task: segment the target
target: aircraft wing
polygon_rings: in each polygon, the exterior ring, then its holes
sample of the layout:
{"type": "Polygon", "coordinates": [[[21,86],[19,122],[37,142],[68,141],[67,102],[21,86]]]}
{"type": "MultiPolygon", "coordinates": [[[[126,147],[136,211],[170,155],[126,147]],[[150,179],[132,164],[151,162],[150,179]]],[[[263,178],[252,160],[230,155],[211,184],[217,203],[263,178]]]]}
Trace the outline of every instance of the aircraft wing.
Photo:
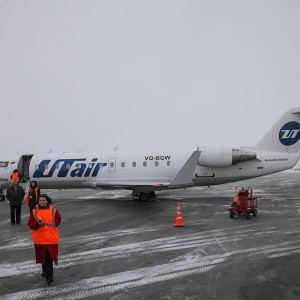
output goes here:
{"type": "Polygon", "coordinates": [[[171,188],[178,188],[186,186],[190,186],[194,184],[192,180],[195,176],[195,171],[200,155],[201,151],[196,150],[198,151],[194,151],[190,157],[182,168],[172,181],[169,186],[171,188]]]}

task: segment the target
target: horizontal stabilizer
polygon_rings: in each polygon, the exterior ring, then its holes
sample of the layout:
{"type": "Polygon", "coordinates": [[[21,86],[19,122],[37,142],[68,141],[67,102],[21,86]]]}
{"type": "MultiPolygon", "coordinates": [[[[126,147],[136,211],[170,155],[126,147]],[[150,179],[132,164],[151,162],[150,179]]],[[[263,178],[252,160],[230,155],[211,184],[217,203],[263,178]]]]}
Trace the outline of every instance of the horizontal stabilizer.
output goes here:
{"type": "Polygon", "coordinates": [[[193,185],[192,179],[194,178],[195,174],[196,167],[199,160],[200,155],[201,151],[194,151],[193,153],[178,173],[168,187],[173,188],[182,186],[193,185]]]}

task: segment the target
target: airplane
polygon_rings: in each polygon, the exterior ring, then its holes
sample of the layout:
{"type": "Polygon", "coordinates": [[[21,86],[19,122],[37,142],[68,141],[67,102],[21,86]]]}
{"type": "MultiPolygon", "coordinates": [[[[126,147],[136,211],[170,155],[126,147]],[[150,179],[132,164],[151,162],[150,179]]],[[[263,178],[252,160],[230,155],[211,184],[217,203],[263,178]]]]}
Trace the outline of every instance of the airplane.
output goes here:
{"type": "Polygon", "coordinates": [[[299,159],[300,141],[300,107],[288,110],[258,142],[255,146],[248,147],[232,148],[227,146],[213,147],[205,146],[194,149],[180,150],[113,151],[99,152],[48,153],[40,154],[25,154],[14,160],[3,160],[0,165],[0,188],[3,189],[9,185],[10,175],[13,169],[17,168],[29,180],[36,180],[40,189],[75,189],[80,188],[103,189],[124,189],[131,190],[133,196],[138,196],[140,200],[145,201],[155,196],[156,191],[184,188],[195,186],[209,186],[244,180],[278,172],[289,169],[295,166],[299,159]]]}
{"type": "MultiPolygon", "coordinates": [[[[25,156],[22,156],[22,159],[20,159],[20,156],[16,156],[4,160],[0,160],[0,201],[4,201],[5,200],[5,196],[3,193],[3,189],[7,189],[11,184],[11,180],[10,177],[12,172],[16,169],[20,169],[20,170],[24,169],[25,164],[26,160],[25,156]]],[[[30,179],[28,177],[26,181],[21,184],[25,189],[26,185],[22,184],[25,183],[30,179]]],[[[33,155],[29,155],[30,158],[33,155]]],[[[26,172],[25,169],[24,172],[26,172]]]]}

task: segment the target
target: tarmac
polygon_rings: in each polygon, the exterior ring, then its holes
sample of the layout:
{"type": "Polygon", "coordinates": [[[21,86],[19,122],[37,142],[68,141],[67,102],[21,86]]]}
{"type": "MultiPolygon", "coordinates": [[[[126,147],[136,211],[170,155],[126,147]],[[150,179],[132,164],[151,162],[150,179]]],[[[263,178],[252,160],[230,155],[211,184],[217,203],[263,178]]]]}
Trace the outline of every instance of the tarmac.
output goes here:
{"type": "Polygon", "coordinates": [[[41,264],[36,264],[30,230],[27,224],[29,209],[23,204],[21,225],[11,226],[9,204],[5,201],[0,203],[0,223],[1,227],[0,246],[0,299],[110,299],[114,300],[167,299],[177,300],[204,299],[244,300],[265,299],[300,299],[300,196],[300,171],[288,171],[231,184],[209,187],[198,187],[157,193],[157,197],[151,202],[141,202],[131,199],[130,191],[118,190],[111,191],[93,190],[45,190],[53,200],[53,204],[62,214],[62,222],[59,228],[61,236],[59,248],[59,263],[54,268],[54,282],[48,286],[41,274],[41,264]],[[240,188],[253,187],[253,196],[258,198],[257,216],[230,218],[228,209],[233,199],[235,187],[240,188]],[[178,203],[180,204],[184,227],[174,227],[178,203]]]}

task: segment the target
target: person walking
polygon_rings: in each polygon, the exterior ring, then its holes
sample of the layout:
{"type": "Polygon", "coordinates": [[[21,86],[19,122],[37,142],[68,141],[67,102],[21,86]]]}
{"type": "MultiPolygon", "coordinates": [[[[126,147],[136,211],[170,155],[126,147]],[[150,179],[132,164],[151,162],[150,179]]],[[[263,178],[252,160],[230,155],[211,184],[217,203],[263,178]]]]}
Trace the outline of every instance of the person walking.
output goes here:
{"type": "Polygon", "coordinates": [[[36,181],[30,181],[30,187],[29,187],[25,202],[29,207],[30,213],[31,213],[34,208],[35,208],[38,203],[38,198],[40,194],[40,190],[38,186],[36,181]]]}
{"type": "Polygon", "coordinates": [[[49,284],[53,282],[53,261],[57,266],[58,260],[58,254],[59,232],[58,227],[61,222],[61,216],[58,210],[51,205],[52,201],[50,197],[46,194],[41,194],[38,198],[38,204],[35,209],[33,209],[29,217],[27,225],[32,229],[32,235],[35,251],[36,263],[42,263],[42,276],[46,278],[46,282],[49,284]]]}
{"type": "Polygon", "coordinates": [[[18,182],[12,182],[10,187],[7,190],[6,197],[10,204],[11,216],[11,225],[15,225],[16,222],[19,226],[21,223],[21,212],[22,202],[24,198],[25,194],[25,193],[24,189],[20,186],[19,186],[18,182]]]}

